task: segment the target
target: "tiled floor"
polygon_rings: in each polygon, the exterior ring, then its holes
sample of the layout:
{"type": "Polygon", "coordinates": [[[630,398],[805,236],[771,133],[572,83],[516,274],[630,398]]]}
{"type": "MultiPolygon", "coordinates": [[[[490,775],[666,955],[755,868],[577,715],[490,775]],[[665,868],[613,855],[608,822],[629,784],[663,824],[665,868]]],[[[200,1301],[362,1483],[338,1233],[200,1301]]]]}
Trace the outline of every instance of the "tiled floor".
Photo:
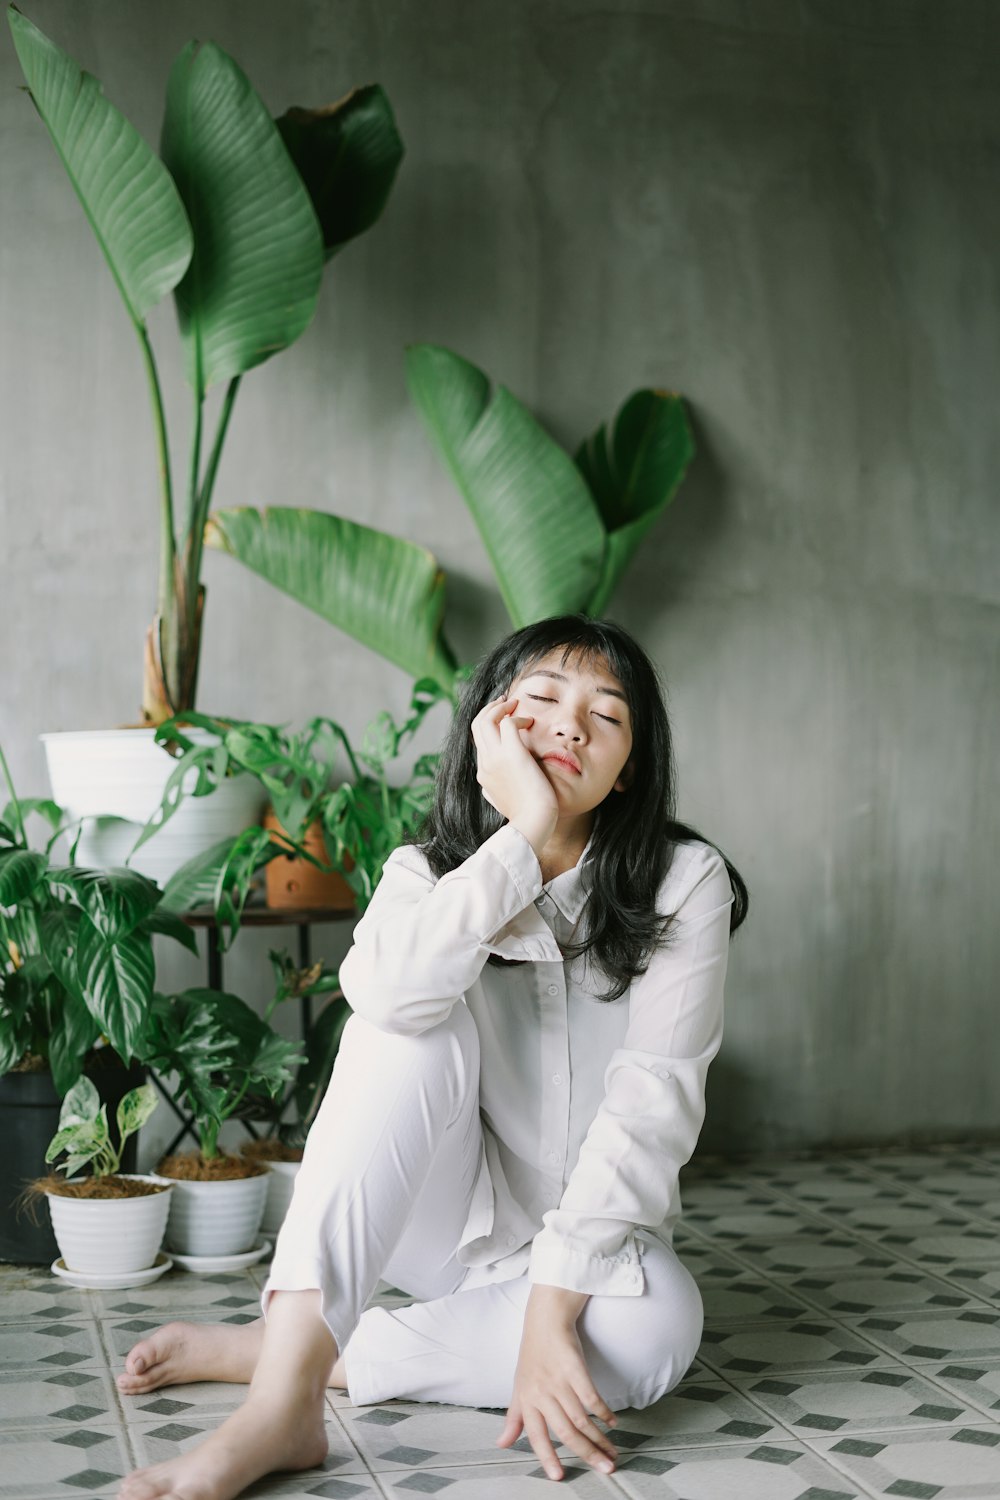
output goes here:
{"type": "MultiPolygon", "coordinates": [[[[856,1497],[904,1496],[920,1500],[1000,1500],[1000,1149],[1000,1144],[910,1152],[704,1162],[681,1177],[686,1216],[675,1243],[703,1289],[707,1317],[702,1348],[680,1387],[652,1408],[621,1413],[614,1437],[621,1459],[607,1480],[571,1456],[564,1461],[565,1480],[577,1495],[666,1500],[852,1500],[856,1497]]],[[[244,1388],[218,1385],[176,1387],[139,1398],[119,1398],[113,1379],[125,1352],[142,1333],[173,1316],[242,1323],[256,1316],[260,1273],[202,1277],[175,1273],[140,1291],[98,1294],[69,1289],[48,1274],[0,1266],[0,1500],[35,1500],[114,1493],[121,1474],[184,1449],[241,1400],[244,1388]]],[[[505,1500],[511,1496],[554,1493],[524,1437],[513,1450],[494,1448],[503,1417],[485,1410],[395,1402],[357,1409],[340,1393],[330,1393],[330,1454],[321,1470],[277,1477],[253,1487],[254,1496],[399,1497],[447,1492],[447,1500],[505,1500]]]]}

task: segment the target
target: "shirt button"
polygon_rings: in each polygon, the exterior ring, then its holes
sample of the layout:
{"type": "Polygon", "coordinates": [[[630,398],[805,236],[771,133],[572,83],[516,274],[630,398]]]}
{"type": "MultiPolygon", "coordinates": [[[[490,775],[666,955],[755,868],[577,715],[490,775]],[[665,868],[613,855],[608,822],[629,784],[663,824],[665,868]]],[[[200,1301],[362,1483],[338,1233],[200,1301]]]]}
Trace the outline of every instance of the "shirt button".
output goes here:
{"type": "Polygon", "coordinates": [[[551,996],[558,995],[558,986],[555,984],[550,984],[547,989],[547,993],[551,996]]]}
{"type": "Polygon", "coordinates": [[[549,1153],[548,1159],[550,1163],[557,1164],[560,1160],[560,1156],[558,1152],[554,1151],[549,1153]]]}
{"type": "Polygon", "coordinates": [[[537,897],[535,902],[536,906],[540,907],[544,905],[546,898],[544,893],[537,897]]]}
{"type": "Polygon", "coordinates": [[[516,1243],[516,1236],[512,1234],[508,1235],[506,1243],[509,1247],[513,1247],[516,1243]]]}
{"type": "Polygon", "coordinates": [[[552,1082],[555,1084],[560,1084],[562,1080],[562,1076],[558,1073],[552,1076],[552,1082]]]}

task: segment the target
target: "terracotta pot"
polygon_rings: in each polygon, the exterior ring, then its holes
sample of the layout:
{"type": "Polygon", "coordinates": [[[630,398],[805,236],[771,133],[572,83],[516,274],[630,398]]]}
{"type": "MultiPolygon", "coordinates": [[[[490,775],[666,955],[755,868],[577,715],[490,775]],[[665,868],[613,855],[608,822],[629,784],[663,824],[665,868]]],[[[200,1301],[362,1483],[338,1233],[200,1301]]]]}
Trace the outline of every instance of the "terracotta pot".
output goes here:
{"type": "MultiPolygon", "coordinates": [[[[304,909],[351,910],[355,904],[354,894],[343,875],[336,871],[325,874],[306,860],[290,855],[278,855],[266,865],[266,894],[268,907],[282,909],[304,909]]],[[[308,829],[304,846],[317,858],[326,863],[327,856],[321,825],[318,820],[308,829]]],[[[278,837],[279,842],[287,839],[287,834],[270,807],[263,820],[263,826],[278,837]]],[[[347,869],[354,868],[348,859],[344,862],[347,869]]]]}

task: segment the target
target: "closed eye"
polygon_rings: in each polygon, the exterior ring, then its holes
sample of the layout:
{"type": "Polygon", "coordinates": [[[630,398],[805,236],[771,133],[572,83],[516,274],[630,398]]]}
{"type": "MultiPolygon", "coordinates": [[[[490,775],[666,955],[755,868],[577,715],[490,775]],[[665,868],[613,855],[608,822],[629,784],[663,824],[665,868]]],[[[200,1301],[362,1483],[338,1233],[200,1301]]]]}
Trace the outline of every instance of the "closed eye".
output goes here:
{"type": "MultiPolygon", "coordinates": [[[[557,702],[553,698],[535,694],[527,693],[526,696],[536,701],[557,702]]],[[[609,716],[594,712],[596,716],[601,718],[607,722],[620,725],[621,721],[609,716]]]]}

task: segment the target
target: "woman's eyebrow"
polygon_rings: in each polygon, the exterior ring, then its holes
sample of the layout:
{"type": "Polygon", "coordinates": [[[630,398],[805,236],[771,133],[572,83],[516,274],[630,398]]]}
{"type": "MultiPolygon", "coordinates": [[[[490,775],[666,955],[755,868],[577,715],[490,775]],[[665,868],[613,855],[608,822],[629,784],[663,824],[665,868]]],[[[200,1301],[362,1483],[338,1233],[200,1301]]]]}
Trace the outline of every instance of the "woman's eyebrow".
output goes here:
{"type": "MultiPolygon", "coordinates": [[[[600,684],[595,690],[597,694],[610,696],[620,699],[627,707],[628,701],[624,693],[616,689],[600,684]]],[[[541,676],[557,680],[564,683],[570,680],[563,674],[545,669],[529,673],[527,677],[534,677],[541,676]]]]}

